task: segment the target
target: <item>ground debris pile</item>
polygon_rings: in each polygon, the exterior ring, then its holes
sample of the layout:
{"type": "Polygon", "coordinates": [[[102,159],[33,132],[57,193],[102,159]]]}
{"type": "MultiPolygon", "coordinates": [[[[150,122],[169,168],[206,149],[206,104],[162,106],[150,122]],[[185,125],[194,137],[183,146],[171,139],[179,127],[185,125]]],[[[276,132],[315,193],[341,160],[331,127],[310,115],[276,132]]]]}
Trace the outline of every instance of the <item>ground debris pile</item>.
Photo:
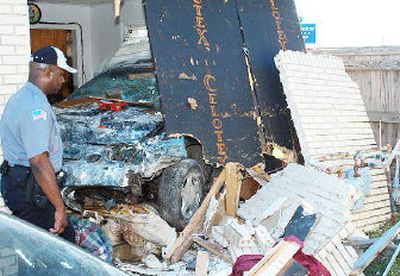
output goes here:
{"type": "Polygon", "coordinates": [[[246,270],[249,275],[263,275],[267,272],[271,275],[339,275],[349,275],[352,271],[354,264],[359,257],[355,249],[346,242],[359,234],[351,222],[351,211],[358,194],[353,185],[347,185],[345,181],[315,169],[296,164],[289,164],[285,169],[270,176],[259,170],[260,174],[251,169],[245,170],[240,164],[228,163],[218,177],[214,179],[213,185],[199,208],[183,231],[176,238],[163,222],[154,214],[144,220],[155,226],[151,228],[143,227],[140,233],[142,218],[131,214],[116,216],[130,221],[123,228],[129,225],[129,229],[151,243],[164,246],[163,252],[147,251],[138,264],[118,262],[117,266],[131,274],[154,275],[192,275],[193,270],[197,273],[206,271],[209,275],[239,275],[246,270]],[[245,185],[250,178],[257,181],[260,188],[247,201],[241,201],[241,195],[246,194],[249,186],[245,185]],[[159,233],[162,229],[172,235],[152,236],[155,232],[159,233]],[[157,229],[156,224],[162,228],[157,229]]]}

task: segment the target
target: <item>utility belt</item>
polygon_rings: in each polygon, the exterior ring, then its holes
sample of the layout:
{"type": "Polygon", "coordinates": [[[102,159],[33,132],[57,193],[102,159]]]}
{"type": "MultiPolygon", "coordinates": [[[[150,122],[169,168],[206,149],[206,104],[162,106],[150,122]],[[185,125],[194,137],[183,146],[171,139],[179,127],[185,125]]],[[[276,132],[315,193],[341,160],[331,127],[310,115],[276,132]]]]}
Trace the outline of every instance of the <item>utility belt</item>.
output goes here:
{"type": "MultiPolygon", "coordinates": [[[[14,178],[17,178],[15,182],[16,186],[23,189],[25,193],[25,201],[32,204],[37,207],[42,208],[48,205],[49,201],[42,191],[40,187],[35,179],[30,167],[19,165],[10,166],[10,164],[5,159],[0,166],[0,173],[3,177],[6,176],[14,178]]],[[[60,189],[63,182],[65,174],[63,170],[56,173],[57,183],[60,189]]]]}

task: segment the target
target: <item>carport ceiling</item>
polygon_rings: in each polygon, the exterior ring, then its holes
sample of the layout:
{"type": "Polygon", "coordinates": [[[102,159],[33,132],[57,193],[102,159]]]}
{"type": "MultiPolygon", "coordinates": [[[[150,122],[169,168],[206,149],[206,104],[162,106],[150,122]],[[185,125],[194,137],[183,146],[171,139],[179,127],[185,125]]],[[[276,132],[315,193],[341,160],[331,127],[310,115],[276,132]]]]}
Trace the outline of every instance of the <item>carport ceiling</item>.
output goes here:
{"type": "Polygon", "coordinates": [[[108,3],[114,3],[114,0],[38,0],[34,1],[30,1],[30,2],[37,3],[48,3],[63,4],[78,5],[83,6],[81,5],[87,6],[91,6],[108,3]]]}

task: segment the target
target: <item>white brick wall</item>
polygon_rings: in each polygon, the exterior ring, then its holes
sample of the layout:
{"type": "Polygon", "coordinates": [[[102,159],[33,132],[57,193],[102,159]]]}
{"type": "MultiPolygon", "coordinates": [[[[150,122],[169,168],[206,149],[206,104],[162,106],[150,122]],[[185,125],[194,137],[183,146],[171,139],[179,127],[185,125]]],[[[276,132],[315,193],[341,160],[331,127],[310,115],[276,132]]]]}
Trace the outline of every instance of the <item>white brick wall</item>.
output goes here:
{"type": "MultiPolygon", "coordinates": [[[[287,51],[278,53],[274,60],[280,72],[280,77],[299,140],[301,148],[306,164],[311,165],[322,156],[347,152],[351,154],[364,148],[370,148],[376,144],[366,111],[364,103],[358,86],[345,71],[344,65],[341,59],[335,57],[314,55],[298,52],[287,51]]],[[[353,221],[356,226],[364,230],[370,230],[376,228],[390,217],[388,186],[383,169],[372,170],[371,191],[365,200],[364,207],[360,210],[353,212],[353,221]]],[[[333,161],[327,161],[322,164],[329,167],[344,164],[351,164],[355,162],[351,158],[340,158],[333,161]]]]}
{"type": "Polygon", "coordinates": [[[263,186],[256,194],[239,207],[238,214],[247,221],[258,223],[269,228],[264,221],[266,212],[273,203],[282,198],[286,199],[285,203],[274,205],[279,207],[279,215],[278,226],[274,225],[274,230],[270,232],[274,238],[277,230],[282,233],[297,207],[301,205],[308,207],[311,211],[310,213],[316,213],[318,218],[304,242],[304,252],[315,256],[324,264],[333,275],[349,275],[352,266],[358,257],[354,249],[350,246],[346,246],[341,241],[354,231],[351,221],[350,209],[353,203],[352,195],[354,195],[354,190],[336,177],[296,164],[289,164],[286,168],[281,171],[274,174],[269,182],[265,183],[260,182],[263,186]],[[327,259],[331,257],[332,259],[341,258],[340,265],[333,260],[327,259]],[[333,247],[338,252],[332,252],[333,247]]]}
{"type": "MultiPolygon", "coordinates": [[[[0,115],[3,113],[4,107],[11,95],[27,81],[28,77],[28,66],[30,51],[30,41],[29,22],[27,0],[0,0],[0,115]]],[[[5,211],[8,210],[3,208],[4,204],[0,196],[0,211],[5,211]]],[[[2,155],[0,150],[0,163],[2,160],[2,155]]]]}
{"type": "Polygon", "coordinates": [[[28,65],[30,50],[29,23],[27,1],[25,0],[0,0],[0,114],[3,112],[4,106],[9,97],[20,87],[25,83],[28,77],[28,65]]]}

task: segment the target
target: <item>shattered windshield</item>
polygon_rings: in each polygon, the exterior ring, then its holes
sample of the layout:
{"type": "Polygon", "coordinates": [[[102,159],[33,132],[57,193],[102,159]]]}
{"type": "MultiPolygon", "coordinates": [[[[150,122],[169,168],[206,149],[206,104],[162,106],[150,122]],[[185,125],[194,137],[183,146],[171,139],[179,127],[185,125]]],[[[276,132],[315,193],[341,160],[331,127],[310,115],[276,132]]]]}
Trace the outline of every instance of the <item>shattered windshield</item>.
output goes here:
{"type": "Polygon", "coordinates": [[[156,79],[153,72],[148,69],[144,69],[140,70],[136,68],[125,68],[108,71],[97,76],[93,79],[85,84],[68,97],[71,99],[76,99],[86,97],[98,97],[110,99],[123,100],[129,102],[151,103],[156,107],[160,107],[158,91],[156,85],[156,79]]]}

